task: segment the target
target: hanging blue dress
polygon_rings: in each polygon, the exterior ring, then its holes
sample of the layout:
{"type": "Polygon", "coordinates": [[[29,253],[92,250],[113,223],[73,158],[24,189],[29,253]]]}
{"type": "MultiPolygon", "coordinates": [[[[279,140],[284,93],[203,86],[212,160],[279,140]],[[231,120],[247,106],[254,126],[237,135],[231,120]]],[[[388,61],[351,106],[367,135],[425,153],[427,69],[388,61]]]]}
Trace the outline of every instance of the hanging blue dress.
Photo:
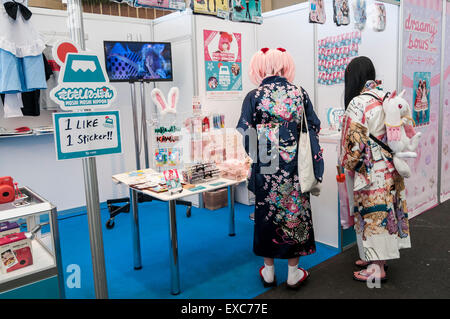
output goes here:
{"type": "MultiPolygon", "coordinates": [[[[319,155],[320,151],[317,136],[320,129],[320,122],[315,114],[310,100],[306,91],[291,84],[284,77],[272,76],[263,80],[262,84],[256,89],[248,93],[243,103],[241,116],[238,123],[237,128],[243,135],[246,150],[253,160],[249,182],[249,189],[255,193],[255,214],[254,253],[262,257],[287,259],[311,254],[315,252],[315,245],[310,202],[310,194],[301,192],[299,182],[297,158],[300,125],[303,118],[303,108],[305,110],[312,143],[312,154],[319,155]]],[[[315,164],[316,179],[321,180],[323,172],[323,161],[320,157],[315,164]]]]}

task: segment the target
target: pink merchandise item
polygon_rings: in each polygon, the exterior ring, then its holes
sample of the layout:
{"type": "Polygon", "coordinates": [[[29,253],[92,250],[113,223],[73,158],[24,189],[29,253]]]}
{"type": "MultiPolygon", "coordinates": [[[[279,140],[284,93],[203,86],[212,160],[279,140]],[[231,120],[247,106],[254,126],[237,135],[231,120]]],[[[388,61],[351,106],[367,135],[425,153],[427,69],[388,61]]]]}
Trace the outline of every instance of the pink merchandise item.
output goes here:
{"type": "Polygon", "coordinates": [[[0,238],[0,255],[1,259],[0,268],[1,273],[5,274],[13,271],[33,264],[33,259],[31,247],[31,243],[30,239],[26,237],[25,233],[20,233],[10,234],[0,238]]]}

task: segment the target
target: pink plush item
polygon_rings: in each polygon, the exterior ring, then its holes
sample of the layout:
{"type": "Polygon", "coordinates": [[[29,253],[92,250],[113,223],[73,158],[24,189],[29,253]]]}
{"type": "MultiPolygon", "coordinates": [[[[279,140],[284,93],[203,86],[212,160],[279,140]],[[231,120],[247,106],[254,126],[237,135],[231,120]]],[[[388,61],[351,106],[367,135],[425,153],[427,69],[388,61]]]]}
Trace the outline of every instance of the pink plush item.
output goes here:
{"type": "Polygon", "coordinates": [[[401,139],[401,127],[394,127],[386,126],[387,136],[388,140],[392,142],[393,141],[400,141],[401,139]]]}
{"type": "Polygon", "coordinates": [[[252,82],[256,85],[260,85],[264,78],[274,75],[283,76],[291,83],[295,77],[295,64],[291,55],[284,49],[272,49],[266,50],[264,49],[257,51],[253,56],[250,62],[250,66],[249,75],[252,82]]]}
{"type": "Polygon", "coordinates": [[[405,132],[408,138],[411,138],[416,135],[415,129],[414,129],[413,125],[409,124],[405,124],[404,126],[405,132]]]}

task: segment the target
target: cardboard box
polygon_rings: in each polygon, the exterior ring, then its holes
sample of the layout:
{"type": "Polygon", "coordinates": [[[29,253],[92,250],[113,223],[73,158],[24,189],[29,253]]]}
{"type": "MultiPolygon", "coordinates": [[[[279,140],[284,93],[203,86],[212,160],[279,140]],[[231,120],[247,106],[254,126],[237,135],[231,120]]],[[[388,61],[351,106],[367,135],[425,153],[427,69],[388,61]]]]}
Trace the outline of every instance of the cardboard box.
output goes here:
{"type": "Polygon", "coordinates": [[[204,207],[210,210],[214,210],[222,208],[228,206],[228,189],[226,188],[216,190],[212,191],[208,191],[204,193],[203,192],[204,207]]]}
{"type": "Polygon", "coordinates": [[[8,273],[15,270],[20,269],[33,264],[31,241],[26,236],[24,232],[6,235],[0,239],[0,270],[2,274],[8,273]]]}

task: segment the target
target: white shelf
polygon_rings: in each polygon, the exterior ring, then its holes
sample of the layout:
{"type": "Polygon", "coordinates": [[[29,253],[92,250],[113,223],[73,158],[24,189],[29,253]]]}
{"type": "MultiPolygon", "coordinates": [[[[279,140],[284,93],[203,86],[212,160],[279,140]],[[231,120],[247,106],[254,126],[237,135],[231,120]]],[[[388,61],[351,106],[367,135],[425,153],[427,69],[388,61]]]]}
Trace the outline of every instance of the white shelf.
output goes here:
{"type": "Polygon", "coordinates": [[[23,268],[16,270],[6,274],[0,273],[0,285],[7,282],[40,272],[56,267],[55,260],[53,256],[36,240],[32,240],[33,265],[27,266],[23,268]]]}

